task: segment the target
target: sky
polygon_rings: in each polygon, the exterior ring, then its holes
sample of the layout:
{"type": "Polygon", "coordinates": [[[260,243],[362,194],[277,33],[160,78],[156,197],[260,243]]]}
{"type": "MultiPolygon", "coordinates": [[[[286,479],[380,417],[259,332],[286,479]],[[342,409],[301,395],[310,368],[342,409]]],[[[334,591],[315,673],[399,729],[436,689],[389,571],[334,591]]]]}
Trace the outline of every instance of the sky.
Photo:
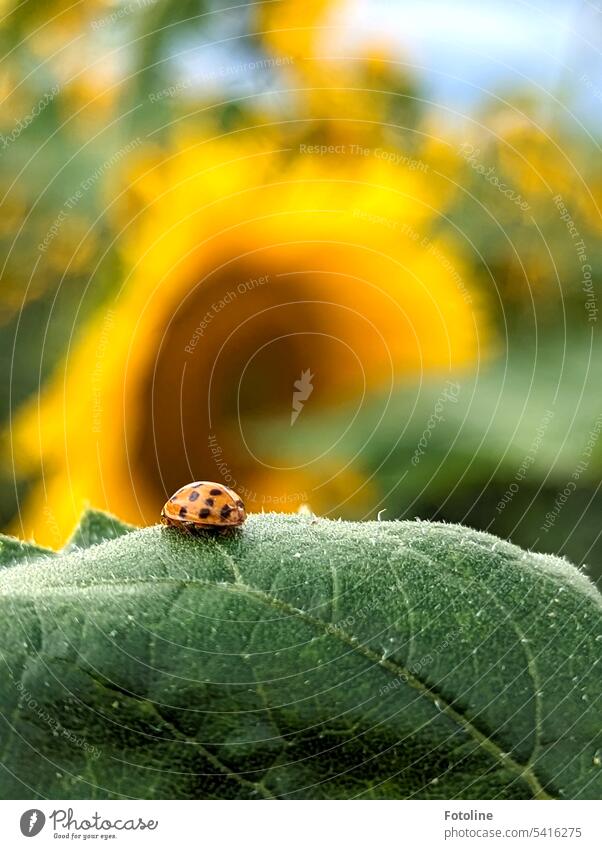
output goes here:
{"type": "Polygon", "coordinates": [[[351,0],[344,14],[345,26],[341,39],[348,50],[372,39],[387,39],[399,57],[409,63],[435,98],[449,103],[460,110],[470,108],[485,97],[488,89],[496,91],[528,86],[547,97],[567,90],[571,101],[580,112],[592,105],[602,112],[602,10],[594,3],[577,0],[450,0],[351,0]],[[582,78],[585,73],[590,83],[586,85],[582,78]]]}
{"type": "MultiPolygon", "coordinates": [[[[407,66],[418,78],[428,98],[443,105],[451,117],[470,112],[488,99],[490,91],[502,96],[519,88],[533,91],[544,105],[556,108],[555,99],[562,100],[580,123],[602,126],[602,8],[602,0],[402,0],[348,0],[333,10],[331,26],[326,26],[319,53],[325,56],[365,55],[369,47],[387,45],[391,58],[407,66]]],[[[192,36],[173,49],[182,78],[195,80],[204,88],[224,91],[230,96],[241,96],[278,86],[278,79],[263,71],[236,73],[237,62],[242,69],[255,58],[249,46],[235,36],[244,32],[244,20],[240,19],[240,33],[232,32],[232,17],[214,19],[214,31],[208,31],[202,44],[192,36]],[[230,67],[228,74],[215,76],[215,67],[230,67]]]]}

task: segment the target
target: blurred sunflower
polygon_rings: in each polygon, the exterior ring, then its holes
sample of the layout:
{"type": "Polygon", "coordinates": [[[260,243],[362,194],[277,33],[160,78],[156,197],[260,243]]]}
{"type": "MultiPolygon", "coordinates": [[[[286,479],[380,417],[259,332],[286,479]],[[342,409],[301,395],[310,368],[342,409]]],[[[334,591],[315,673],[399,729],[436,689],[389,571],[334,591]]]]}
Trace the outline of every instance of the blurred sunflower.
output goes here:
{"type": "Polygon", "coordinates": [[[384,35],[375,40],[374,36],[352,48],[342,38],[344,18],[349,6],[341,0],[313,0],[302,5],[284,0],[284,2],[259,4],[256,11],[262,48],[275,61],[284,61],[280,69],[283,90],[289,97],[289,107],[295,116],[312,122],[311,133],[315,140],[344,143],[379,144],[388,136],[392,139],[414,124],[422,102],[415,79],[408,72],[405,63],[399,59],[399,48],[384,35]]]}
{"type": "Polygon", "coordinates": [[[337,12],[345,8],[343,0],[309,0],[301,5],[290,0],[277,3],[266,2],[258,4],[255,11],[258,23],[258,30],[264,45],[275,53],[293,56],[297,61],[315,55],[327,38],[319,36],[322,31],[327,35],[329,19],[334,18],[337,12]]]}
{"type": "Polygon", "coordinates": [[[560,121],[551,126],[542,122],[535,105],[527,99],[518,98],[514,106],[485,110],[480,127],[474,127],[468,142],[458,140],[458,149],[464,149],[467,167],[462,178],[468,200],[459,215],[466,231],[488,261],[499,288],[504,306],[518,308],[518,317],[527,318],[536,311],[538,319],[556,323],[560,300],[564,311],[572,302],[576,315],[582,317],[584,300],[582,265],[596,266],[599,258],[599,234],[602,228],[602,195],[595,146],[587,144],[560,121]],[[562,215],[562,209],[574,220],[578,238],[572,236],[562,215]],[[588,259],[577,256],[580,248],[588,259]]]}
{"type": "Polygon", "coordinates": [[[67,535],[86,501],[136,523],[154,522],[165,496],[186,481],[199,478],[221,480],[239,490],[251,509],[297,509],[304,501],[322,513],[362,515],[376,498],[357,462],[348,469],[334,446],[315,457],[296,446],[290,406],[300,398],[304,416],[321,416],[346,401],[361,404],[365,395],[429,370],[447,370],[475,361],[483,324],[460,279],[469,284],[462,262],[449,245],[439,245],[432,231],[440,198],[436,182],[425,170],[412,170],[373,149],[370,155],[318,151],[303,145],[294,151],[280,149],[278,137],[244,134],[233,139],[184,143],[167,157],[141,158],[122,209],[122,250],[130,273],[113,305],[90,326],[58,372],[45,394],[22,411],[11,438],[18,474],[41,478],[21,518],[20,531],[45,543],[67,535]],[[278,448],[255,437],[261,419],[282,425],[278,448]]]}

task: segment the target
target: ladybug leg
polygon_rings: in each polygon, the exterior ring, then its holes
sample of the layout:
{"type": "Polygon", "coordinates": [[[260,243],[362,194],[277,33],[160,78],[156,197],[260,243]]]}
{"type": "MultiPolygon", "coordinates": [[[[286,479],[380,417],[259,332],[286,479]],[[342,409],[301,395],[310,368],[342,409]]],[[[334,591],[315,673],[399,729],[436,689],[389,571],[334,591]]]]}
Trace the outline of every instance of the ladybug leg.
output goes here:
{"type": "Polygon", "coordinates": [[[216,529],[217,534],[222,537],[231,537],[237,534],[240,530],[240,526],[224,526],[216,529]]]}
{"type": "Polygon", "coordinates": [[[193,525],[189,523],[182,523],[181,527],[185,534],[189,536],[194,538],[196,536],[195,531],[194,525],[193,525]]]}
{"type": "Polygon", "coordinates": [[[195,539],[206,537],[211,535],[214,531],[213,526],[203,526],[193,523],[184,523],[183,528],[187,534],[195,539]]]}

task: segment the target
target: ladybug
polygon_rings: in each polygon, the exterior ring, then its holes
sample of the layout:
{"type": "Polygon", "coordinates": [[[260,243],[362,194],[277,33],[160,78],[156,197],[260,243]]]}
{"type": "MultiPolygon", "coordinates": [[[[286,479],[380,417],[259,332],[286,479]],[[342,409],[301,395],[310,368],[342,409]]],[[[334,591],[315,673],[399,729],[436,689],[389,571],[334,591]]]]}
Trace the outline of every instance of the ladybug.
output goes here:
{"type": "Polygon", "coordinates": [[[177,490],[165,504],[161,513],[161,519],[164,524],[188,531],[233,528],[241,525],[247,519],[244,504],[236,492],[220,484],[207,481],[198,481],[186,485],[177,490]]]}

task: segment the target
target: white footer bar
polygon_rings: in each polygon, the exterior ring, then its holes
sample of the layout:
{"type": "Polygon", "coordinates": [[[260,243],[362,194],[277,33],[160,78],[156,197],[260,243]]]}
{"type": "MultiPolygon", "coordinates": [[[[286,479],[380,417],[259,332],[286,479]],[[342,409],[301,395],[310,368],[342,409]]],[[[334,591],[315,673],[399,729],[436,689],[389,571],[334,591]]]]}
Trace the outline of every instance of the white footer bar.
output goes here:
{"type": "Polygon", "coordinates": [[[246,849],[316,849],[340,847],[347,849],[392,849],[446,847],[577,847],[581,849],[598,849],[602,844],[599,801],[508,801],[504,802],[354,801],[134,801],[0,801],[0,847],[27,846],[33,847],[74,845],[101,846],[169,846],[204,848],[242,846],[246,849]]]}

